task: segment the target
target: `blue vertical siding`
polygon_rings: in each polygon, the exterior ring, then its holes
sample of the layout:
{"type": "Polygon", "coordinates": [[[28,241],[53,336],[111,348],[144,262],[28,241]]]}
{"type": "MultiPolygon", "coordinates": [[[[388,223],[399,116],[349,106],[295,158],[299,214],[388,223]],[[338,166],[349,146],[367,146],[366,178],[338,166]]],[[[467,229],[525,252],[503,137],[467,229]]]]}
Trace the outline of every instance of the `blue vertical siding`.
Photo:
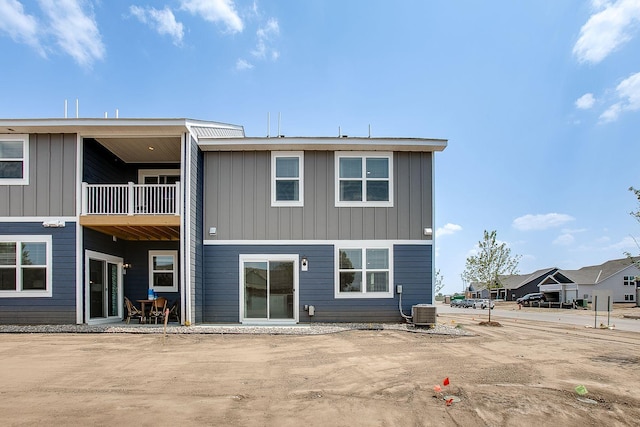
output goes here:
{"type": "MultiPolygon", "coordinates": [[[[239,287],[240,279],[239,254],[296,254],[309,259],[309,268],[307,272],[299,271],[299,322],[393,322],[402,320],[398,307],[398,297],[382,299],[335,299],[334,294],[334,246],[330,244],[322,245],[210,245],[204,246],[204,293],[203,322],[239,322],[239,287]],[[313,305],[316,310],[314,318],[310,318],[303,305],[313,305]]],[[[431,255],[432,247],[428,245],[394,245],[394,285],[403,284],[403,310],[408,314],[413,304],[431,302],[432,288],[432,268],[431,255]]]]}
{"type": "Polygon", "coordinates": [[[43,236],[50,235],[52,239],[52,297],[32,298],[0,298],[0,323],[5,324],[72,324],[76,322],[76,224],[68,221],[65,228],[43,228],[42,223],[12,223],[2,222],[0,226],[0,235],[34,235],[43,236]]]}

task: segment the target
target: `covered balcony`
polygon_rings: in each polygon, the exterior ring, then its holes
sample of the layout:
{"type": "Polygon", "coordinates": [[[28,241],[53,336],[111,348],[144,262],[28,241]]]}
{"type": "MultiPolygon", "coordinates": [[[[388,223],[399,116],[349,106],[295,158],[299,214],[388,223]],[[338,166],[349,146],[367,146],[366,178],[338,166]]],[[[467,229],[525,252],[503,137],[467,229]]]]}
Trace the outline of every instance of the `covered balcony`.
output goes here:
{"type": "Polygon", "coordinates": [[[124,184],[90,184],[82,182],[82,204],[80,224],[86,227],[126,240],[164,241],[180,239],[180,182],[169,184],[135,184],[131,182],[124,184]]]}

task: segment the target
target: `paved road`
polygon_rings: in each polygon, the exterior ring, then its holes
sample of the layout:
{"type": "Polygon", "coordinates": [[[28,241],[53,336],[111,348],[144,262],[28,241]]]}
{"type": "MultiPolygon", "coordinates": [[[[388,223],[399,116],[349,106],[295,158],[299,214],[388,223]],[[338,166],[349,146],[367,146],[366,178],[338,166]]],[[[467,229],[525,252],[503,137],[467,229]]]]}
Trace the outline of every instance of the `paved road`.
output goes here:
{"type": "MultiPolygon", "coordinates": [[[[491,312],[492,320],[498,320],[501,318],[516,319],[520,319],[532,321],[551,322],[584,327],[594,327],[594,312],[583,310],[561,309],[550,311],[543,309],[539,311],[531,310],[521,310],[496,308],[491,312]]],[[[612,325],[615,329],[634,332],[640,332],[640,320],[615,317],[613,315],[608,321],[606,312],[598,312],[596,323],[599,327],[600,323],[612,325]]],[[[453,308],[448,305],[436,303],[438,314],[451,314],[486,319],[489,311],[469,308],[453,308]]],[[[640,316],[640,307],[637,312],[640,316]]]]}

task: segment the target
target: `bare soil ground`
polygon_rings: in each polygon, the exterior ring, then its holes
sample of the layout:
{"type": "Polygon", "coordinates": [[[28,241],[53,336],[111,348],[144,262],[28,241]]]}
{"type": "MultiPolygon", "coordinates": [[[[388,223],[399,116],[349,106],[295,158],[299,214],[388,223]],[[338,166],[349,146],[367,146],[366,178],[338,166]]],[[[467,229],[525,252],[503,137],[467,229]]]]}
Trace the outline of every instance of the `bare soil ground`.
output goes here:
{"type": "Polygon", "coordinates": [[[502,327],[482,327],[472,320],[445,314],[439,321],[459,324],[476,335],[471,337],[441,336],[395,331],[353,331],[318,336],[248,335],[0,334],[0,424],[9,426],[52,425],[121,425],[362,426],[637,426],[640,420],[640,334],[619,331],[543,325],[530,322],[501,320],[502,327]],[[580,401],[574,387],[584,384],[592,403],[580,401]],[[442,395],[455,395],[461,399],[447,407],[442,395]],[[436,394],[433,386],[440,385],[443,391],[436,394]],[[442,382],[447,376],[451,383],[446,387],[442,382]]]}

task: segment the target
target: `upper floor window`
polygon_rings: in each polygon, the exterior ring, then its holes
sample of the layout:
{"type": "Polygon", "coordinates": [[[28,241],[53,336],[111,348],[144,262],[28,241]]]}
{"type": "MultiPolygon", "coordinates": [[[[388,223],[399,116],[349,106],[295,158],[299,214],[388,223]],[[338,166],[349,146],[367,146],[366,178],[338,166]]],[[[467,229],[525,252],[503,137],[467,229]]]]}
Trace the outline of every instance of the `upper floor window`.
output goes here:
{"type": "Polygon", "coordinates": [[[636,280],[635,276],[625,276],[624,275],[623,280],[624,285],[635,286],[636,282],[636,280]]]}
{"type": "Polygon", "coordinates": [[[51,281],[52,256],[51,249],[51,236],[0,236],[0,297],[52,297],[51,281]]]}
{"type": "Polygon", "coordinates": [[[388,245],[356,245],[346,245],[336,246],[336,279],[335,298],[393,298],[392,259],[392,248],[388,245]]]}
{"type": "Polygon", "coordinates": [[[304,198],[304,184],[303,179],[304,173],[303,169],[304,157],[303,152],[272,152],[271,162],[272,180],[271,186],[272,200],[272,206],[303,206],[304,198]]]}
{"type": "Polygon", "coordinates": [[[28,135],[0,135],[0,185],[28,185],[28,156],[29,152],[28,135]]]}
{"type": "Polygon", "coordinates": [[[335,206],[358,207],[356,206],[393,207],[393,185],[392,181],[393,171],[393,153],[379,153],[335,152],[335,168],[336,172],[335,185],[335,206]]]}
{"type": "Polygon", "coordinates": [[[178,292],[178,278],[177,255],[177,251],[167,250],[169,251],[149,251],[149,289],[153,289],[157,292],[178,292]]]}

